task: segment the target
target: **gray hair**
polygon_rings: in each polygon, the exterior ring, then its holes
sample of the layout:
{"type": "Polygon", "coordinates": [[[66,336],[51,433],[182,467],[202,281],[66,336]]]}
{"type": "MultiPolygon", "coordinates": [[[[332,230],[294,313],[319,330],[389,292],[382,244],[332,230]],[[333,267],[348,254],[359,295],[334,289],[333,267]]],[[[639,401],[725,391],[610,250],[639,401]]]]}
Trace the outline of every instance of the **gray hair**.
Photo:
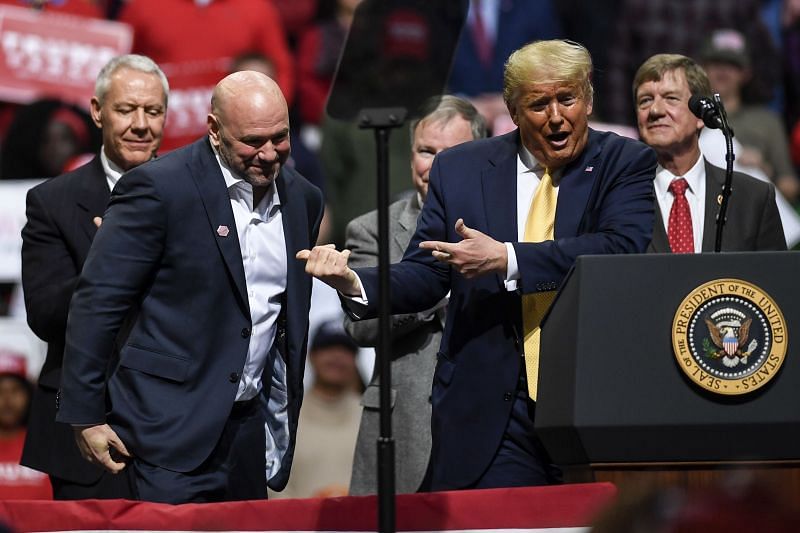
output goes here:
{"type": "Polygon", "coordinates": [[[114,57],[102,68],[97,77],[95,87],[95,96],[102,105],[111,83],[111,78],[116,71],[121,68],[127,68],[149,74],[153,74],[157,76],[161,82],[164,93],[164,99],[166,105],[169,94],[169,86],[168,81],[164,73],[153,60],[146,56],[135,54],[128,54],[114,57]]]}
{"type": "Polygon", "coordinates": [[[458,115],[470,123],[473,139],[486,138],[487,130],[485,119],[470,102],[464,99],[450,95],[430,98],[422,107],[420,117],[412,121],[409,128],[412,146],[414,139],[414,133],[421,122],[438,123],[447,123],[458,115]]]}

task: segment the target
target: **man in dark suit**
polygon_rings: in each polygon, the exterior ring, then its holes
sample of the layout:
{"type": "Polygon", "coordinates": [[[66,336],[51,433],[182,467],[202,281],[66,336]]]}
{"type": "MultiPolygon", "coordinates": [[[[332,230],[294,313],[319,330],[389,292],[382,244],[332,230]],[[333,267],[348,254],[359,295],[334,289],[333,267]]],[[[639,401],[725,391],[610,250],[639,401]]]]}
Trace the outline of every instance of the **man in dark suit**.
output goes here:
{"type": "MultiPolygon", "coordinates": [[[[414,493],[420,487],[428,464],[431,445],[430,422],[431,403],[429,398],[437,352],[441,339],[446,298],[430,309],[417,313],[392,316],[392,422],[397,464],[395,483],[397,493],[414,493]]],[[[429,103],[419,118],[411,123],[411,171],[415,194],[389,205],[389,218],[391,241],[389,247],[391,262],[400,261],[416,229],[417,219],[428,192],[429,176],[434,157],[443,150],[458,144],[487,136],[484,119],[468,101],[447,94],[429,103]]],[[[363,411],[354,457],[350,494],[373,494],[377,492],[377,461],[376,442],[379,435],[379,374],[378,364],[362,399],[363,411]]],[[[378,226],[377,211],[371,211],[351,221],[346,230],[346,248],[350,249],[349,265],[354,268],[377,265],[378,256],[378,226]]],[[[354,340],[362,346],[376,346],[378,341],[378,319],[356,320],[345,317],[345,328],[354,340]]]]}
{"type": "MultiPolygon", "coordinates": [[[[540,320],[578,254],[643,252],[650,239],[653,221],[652,181],[656,162],[653,151],[640,143],[611,134],[591,131],[587,123],[592,109],[591,58],[584,47],[568,41],[537,41],[511,54],[506,66],[504,96],[518,130],[503,136],[466,143],[440,153],[433,162],[428,193],[415,233],[402,261],[391,268],[392,312],[407,313],[431,307],[450,291],[446,323],[435,372],[432,396],[432,449],[428,488],[434,490],[532,485],[559,482],[560,472],[552,465],[533,428],[538,377],[538,344],[540,320]]],[[[349,296],[348,309],[360,317],[375,316],[377,288],[377,269],[348,269],[347,253],[317,246],[298,255],[307,260],[306,270],[349,296]]]]}
{"type": "MultiPolygon", "coordinates": [[[[633,87],[639,132],[643,141],[655,149],[659,161],[654,183],[656,196],[656,222],[648,251],[666,253],[672,252],[685,253],[714,251],[716,237],[716,220],[725,178],[725,171],[708,163],[700,152],[699,137],[704,123],[689,110],[688,101],[692,95],[711,97],[711,88],[705,71],[689,57],[675,54],[657,54],[645,61],[636,73],[633,87]]],[[[774,185],[737,172],[733,174],[732,188],[722,242],[722,251],[786,250],[786,241],[776,204],[774,185]]]]}
{"type": "Polygon", "coordinates": [[[33,331],[48,344],[48,351],[34,395],[21,464],[49,473],[55,499],[131,498],[128,475],[112,476],[99,467],[88,463],[80,456],[70,426],[55,422],[58,389],[62,370],[68,307],[91,243],[113,187],[122,173],[153,158],[161,141],[167,106],[168,86],[166,78],[156,64],[145,56],[126,55],[113,58],[99,73],[91,106],[92,119],[102,131],[103,145],[100,154],[84,166],[32,188],[27,197],[27,222],[22,232],[22,278],[28,323],[33,331]]]}
{"type": "Polygon", "coordinates": [[[244,70],[227,76],[213,89],[208,137],[130,171],[117,185],[88,256],[70,308],[58,420],[74,426],[79,447],[86,458],[113,471],[132,467],[137,499],[173,503],[266,498],[267,485],[278,491],[286,485],[291,465],[297,419],[302,398],[302,378],[307,338],[311,283],[294,253],[315,243],[322,215],[322,192],[284,164],[290,154],[288,109],[278,86],[264,74],[244,70]],[[106,377],[107,357],[124,322],[129,331],[121,346],[118,366],[106,377]]]}

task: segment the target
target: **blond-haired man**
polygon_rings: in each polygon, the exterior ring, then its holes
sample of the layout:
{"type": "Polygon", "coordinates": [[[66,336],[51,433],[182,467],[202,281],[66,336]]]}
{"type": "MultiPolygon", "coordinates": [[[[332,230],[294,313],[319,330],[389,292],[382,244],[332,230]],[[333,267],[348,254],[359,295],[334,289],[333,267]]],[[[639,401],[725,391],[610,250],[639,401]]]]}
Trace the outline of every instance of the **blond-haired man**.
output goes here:
{"type": "MultiPolygon", "coordinates": [[[[560,471],[551,462],[533,429],[537,347],[528,342],[537,338],[539,318],[579,254],[644,252],[652,231],[654,152],[638,142],[588,129],[587,121],[592,109],[591,58],[585,47],[570,41],[555,40],[531,43],[512,54],[505,69],[504,98],[518,129],[504,136],[462,144],[438,154],[431,170],[428,195],[414,235],[402,261],[392,267],[392,311],[407,313],[429,308],[451,291],[432,393],[432,448],[428,487],[433,490],[539,485],[560,481],[560,471]],[[526,366],[524,352],[533,364],[526,366]]],[[[347,268],[347,253],[318,247],[299,255],[307,260],[306,270],[352,299],[347,303],[358,317],[374,316],[377,296],[377,270],[347,268]]]]}

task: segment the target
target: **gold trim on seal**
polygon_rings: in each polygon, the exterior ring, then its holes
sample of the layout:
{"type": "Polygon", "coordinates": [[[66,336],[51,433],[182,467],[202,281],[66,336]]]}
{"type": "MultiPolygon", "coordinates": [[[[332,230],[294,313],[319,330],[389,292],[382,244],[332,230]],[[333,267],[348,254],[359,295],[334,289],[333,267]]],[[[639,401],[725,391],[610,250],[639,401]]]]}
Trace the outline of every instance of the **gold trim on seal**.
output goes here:
{"type": "MultiPolygon", "coordinates": [[[[672,326],[672,337],[673,351],[679,366],[689,379],[704,389],[716,394],[729,395],[740,395],[749,393],[760,388],[769,382],[778,372],[784,361],[787,350],[788,332],[784,316],[774,299],[759,287],[743,280],[730,278],[712,280],[697,287],[682,301],[675,314],[672,326]],[[706,367],[698,353],[698,339],[693,343],[692,325],[698,320],[697,314],[709,301],[726,298],[730,299],[732,306],[741,301],[746,306],[759,311],[762,315],[758,321],[754,320],[749,329],[762,327],[770,342],[769,349],[754,361],[746,371],[716,372],[706,367]]],[[[708,332],[707,326],[703,323],[702,328],[708,332]]]]}

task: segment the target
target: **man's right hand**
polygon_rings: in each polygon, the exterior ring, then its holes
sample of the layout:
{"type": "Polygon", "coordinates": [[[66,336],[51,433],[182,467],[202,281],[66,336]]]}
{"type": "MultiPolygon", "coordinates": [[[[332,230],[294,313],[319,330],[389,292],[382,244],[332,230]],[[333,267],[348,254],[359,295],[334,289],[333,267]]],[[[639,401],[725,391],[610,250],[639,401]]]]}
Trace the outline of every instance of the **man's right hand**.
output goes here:
{"type": "Polygon", "coordinates": [[[82,456],[91,463],[98,464],[113,474],[121,472],[128,464],[124,461],[118,462],[113,459],[111,454],[112,448],[126,459],[131,457],[125,446],[111,427],[107,424],[102,424],[86,427],[73,427],[77,444],[82,456]]]}
{"type": "Polygon", "coordinates": [[[316,246],[311,250],[303,249],[296,254],[297,259],[306,261],[305,272],[319,279],[344,295],[354,297],[361,296],[361,286],[355,273],[346,265],[350,254],[350,250],[337,251],[333,244],[321,246],[316,246]]]}

